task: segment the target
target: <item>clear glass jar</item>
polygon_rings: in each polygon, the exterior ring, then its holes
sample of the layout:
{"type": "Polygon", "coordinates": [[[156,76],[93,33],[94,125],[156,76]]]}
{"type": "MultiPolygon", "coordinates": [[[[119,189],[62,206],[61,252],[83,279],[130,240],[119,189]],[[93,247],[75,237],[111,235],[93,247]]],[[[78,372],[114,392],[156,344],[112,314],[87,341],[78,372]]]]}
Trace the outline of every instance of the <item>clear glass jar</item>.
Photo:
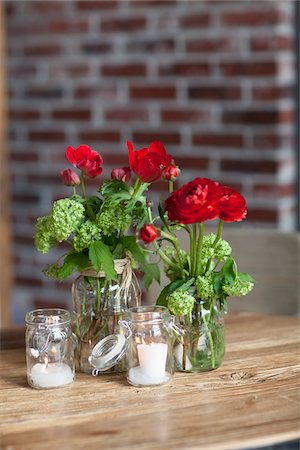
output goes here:
{"type": "Polygon", "coordinates": [[[174,366],[173,347],[175,338],[174,331],[174,317],[170,315],[168,309],[159,306],[142,307],[130,308],[125,314],[122,324],[126,331],[127,342],[126,349],[127,373],[127,379],[130,384],[136,386],[144,386],[159,385],[167,383],[171,378],[174,372],[174,366]]]}
{"type": "MultiPolygon", "coordinates": [[[[76,352],[76,363],[77,369],[90,375],[94,369],[89,360],[92,350],[96,343],[103,338],[112,334],[123,334],[122,326],[118,322],[123,319],[124,311],[131,307],[140,305],[141,295],[141,291],[135,275],[132,271],[130,265],[130,260],[124,259],[115,261],[115,266],[118,276],[118,281],[107,280],[104,273],[96,274],[95,270],[90,268],[85,270],[74,282],[72,288],[72,294],[74,310],[75,327],[75,331],[78,341],[76,352]]],[[[121,372],[126,370],[126,365],[124,357],[112,368],[107,372],[121,372]]]]}
{"type": "Polygon", "coordinates": [[[27,313],[25,317],[26,327],[26,350],[27,376],[28,384],[32,387],[38,389],[46,389],[63,387],[73,382],[75,374],[75,364],[74,360],[75,338],[71,330],[70,323],[71,319],[69,311],[61,309],[38,309],[27,313]]]}

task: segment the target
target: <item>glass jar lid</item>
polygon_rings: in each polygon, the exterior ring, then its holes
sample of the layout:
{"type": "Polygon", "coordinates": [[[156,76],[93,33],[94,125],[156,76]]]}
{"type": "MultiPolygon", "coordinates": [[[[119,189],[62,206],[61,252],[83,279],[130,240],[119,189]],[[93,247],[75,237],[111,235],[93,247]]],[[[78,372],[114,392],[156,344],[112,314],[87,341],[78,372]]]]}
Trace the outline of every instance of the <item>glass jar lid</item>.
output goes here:
{"type": "Polygon", "coordinates": [[[94,347],[91,354],[88,359],[91,365],[99,372],[103,372],[111,368],[117,364],[124,355],[126,348],[126,340],[125,336],[120,334],[110,335],[106,337],[97,343],[94,347]]]}

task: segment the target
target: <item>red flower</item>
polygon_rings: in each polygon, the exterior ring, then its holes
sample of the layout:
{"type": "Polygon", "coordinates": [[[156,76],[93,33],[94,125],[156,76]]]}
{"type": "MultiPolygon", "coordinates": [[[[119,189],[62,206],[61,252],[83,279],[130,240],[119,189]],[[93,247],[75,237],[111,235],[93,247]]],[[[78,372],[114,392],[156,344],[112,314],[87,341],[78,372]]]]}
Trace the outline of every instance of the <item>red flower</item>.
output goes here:
{"type": "Polygon", "coordinates": [[[168,181],[175,181],[178,176],[179,176],[180,172],[180,171],[179,167],[173,164],[171,164],[169,165],[163,169],[162,174],[163,174],[163,178],[168,181]]]}
{"type": "Polygon", "coordinates": [[[157,231],[155,227],[153,225],[149,224],[150,225],[145,225],[145,226],[141,228],[139,235],[140,239],[141,239],[146,243],[150,243],[154,241],[156,239],[157,235],[157,231]]]}
{"type": "Polygon", "coordinates": [[[134,151],[133,145],[131,142],[127,141],[128,150],[130,166],[133,172],[139,177],[141,181],[151,183],[161,178],[162,169],[167,166],[171,163],[172,159],[171,155],[167,155],[164,145],[160,142],[152,142],[148,148],[144,148],[134,151]]]}
{"type": "Polygon", "coordinates": [[[219,186],[220,193],[219,212],[219,218],[226,222],[235,222],[240,221],[246,218],[247,212],[247,205],[245,199],[241,194],[229,187],[225,186],[219,186]]]}
{"type": "Polygon", "coordinates": [[[93,150],[87,145],[81,145],[75,149],[69,145],[66,150],[66,155],[69,161],[72,165],[76,167],[87,175],[88,177],[93,178],[102,173],[102,169],[101,165],[103,164],[103,160],[99,153],[93,150]]]}
{"type": "Polygon", "coordinates": [[[165,205],[170,220],[185,224],[196,223],[200,223],[205,221],[214,219],[218,217],[219,191],[219,183],[209,179],[203,178],[196,178],[196,179],[184,185],[180,188],[172,193],[166,200],[165,205]]]}
{"type": "Polygon", "coordinates": [[[70,169],[66,169],[68,170],[61,171],[60,174],[61,179],[64,185],[69,186],[76,186],[80,184],[80,180],[79,176],[75,172],[70,169]]]}
{"type": "Polygon", "coordinates": [[[112,170],[111,174],[111,178],[114,179],[125,182],[129,182],[131,175],[130,167],[124,167],[120,168],[116,168],[112,170]]]}

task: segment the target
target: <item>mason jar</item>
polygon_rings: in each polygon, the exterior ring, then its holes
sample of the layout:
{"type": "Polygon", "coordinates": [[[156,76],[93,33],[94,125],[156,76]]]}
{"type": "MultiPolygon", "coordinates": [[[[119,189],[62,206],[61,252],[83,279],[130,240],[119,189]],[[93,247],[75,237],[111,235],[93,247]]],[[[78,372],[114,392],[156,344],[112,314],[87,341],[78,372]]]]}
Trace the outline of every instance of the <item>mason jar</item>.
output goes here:
{"type": "Polygon", "coordinates": [[[30,386],[37,389],[46,389],[63,387],[73,382],[75,374],[75,364],[74,359],[75,339],[70,326],[71,319],[70,314],[67,310],[61,309],[38,309],[27,313],[25,317],[26,327],[26,349],[27,379],[30,386]]]}
{"type": "Polygon", "coordinates": [[[167,308],[159,306],[140,306],[127,309],[124,314],[124,319],[119,321],[124,330],[123,334],[109,336],[98,343],[93,350],[90,361],[95,368],[94,374],[106,370],[108,366],[115,364],[121,358],[124,353],[126,354],[127,376],[127,381],[132,385],[139,387],[165,384],[172,378],[174,371],[174,365],[173,348],[174,344],[176,327],[174,324],[174,316],[171,316],[167,308]]]}

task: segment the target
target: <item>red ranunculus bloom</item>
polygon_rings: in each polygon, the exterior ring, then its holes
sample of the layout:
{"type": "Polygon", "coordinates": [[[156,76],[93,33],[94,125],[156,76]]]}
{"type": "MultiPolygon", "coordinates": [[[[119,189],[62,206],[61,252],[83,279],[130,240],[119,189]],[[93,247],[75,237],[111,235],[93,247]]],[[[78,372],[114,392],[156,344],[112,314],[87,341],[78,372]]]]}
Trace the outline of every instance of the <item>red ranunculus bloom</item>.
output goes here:
{"type": "Polygon", "coordinates": [[[163,174],[163,178],[168,181],[175,181],[178,176],[179,176],[180,172],[180,171],[179,167],[173,164],[171,164],[169,165],[163,169],[162,174],[163,174]]]}
{"type": "Polygon", "coordinates": [[[69,186],[76,186],[80,184],[80,180],[79,176],[75,172],[70,169],[66,169],[66,170],[60,172],[60,176],[62,181],[64,185],[69,186]]]}
{"type": "Polygon", "coordinates": [[[185,224],[197,223],[201,223],[207,220],[211,220],[218,217],[219,195],[219,183],[209,179],[203,178],[197,178],[192,181],[184,185],[180,188],[172,193],[167,199],[165,203],[165,207],[170,220],[185,224]]]}
{"type": "Polygon", "coordinates": [[[130,167],[124,167],[120,168],[116,168],[112,170],[111,174],[111,178],[114,179],[125,182],[129,182],[129,181],[131,177],[131,172],[130,167]]]}
{"type": "Polygon", "coordinates": [[[157,231],[155,227],[151,224],[147,225],[145,225],[145,226],[141,228],[139,235],[140,239],[144,241],[146,243],[150,243],[154,241],[156,239],[157,235],[157,231]]]}
{"type": "Polygon", "coordinates": [[[103,164],[103,160],[99,153],[94,150],[92,150],[89,146],[85,145],[81,145],[75,149],[69,145],[66,150],[66,155],[69,161],[72,165],[76,167],[83,172],[90,178],[94,178],[98,175],[102,173],[102,169],[101,165],[103,164]]]}
{"type": "Polygon", "coordinates": [[[246,218],[247,212],[247,205],[245,199],[241,194],[229,187],[225,186],[219,186],[220,193],[219,212],[219,217],[222,221],[227,222],[235,222],[240,221],[246,218]]]}
{"type": "Polygon", "coordinates": [[[151,183],[161,178],[163,168],[167,166],[171,163],[172,159],[171,155],[167,155],[164,145],[160,142],[152,142],[148,148],[144,148],[134,151],[134,148],[132,142],[127,141],[128,150],[130,166],[133,172],[139,177],[141,181],[151,183]]]}

